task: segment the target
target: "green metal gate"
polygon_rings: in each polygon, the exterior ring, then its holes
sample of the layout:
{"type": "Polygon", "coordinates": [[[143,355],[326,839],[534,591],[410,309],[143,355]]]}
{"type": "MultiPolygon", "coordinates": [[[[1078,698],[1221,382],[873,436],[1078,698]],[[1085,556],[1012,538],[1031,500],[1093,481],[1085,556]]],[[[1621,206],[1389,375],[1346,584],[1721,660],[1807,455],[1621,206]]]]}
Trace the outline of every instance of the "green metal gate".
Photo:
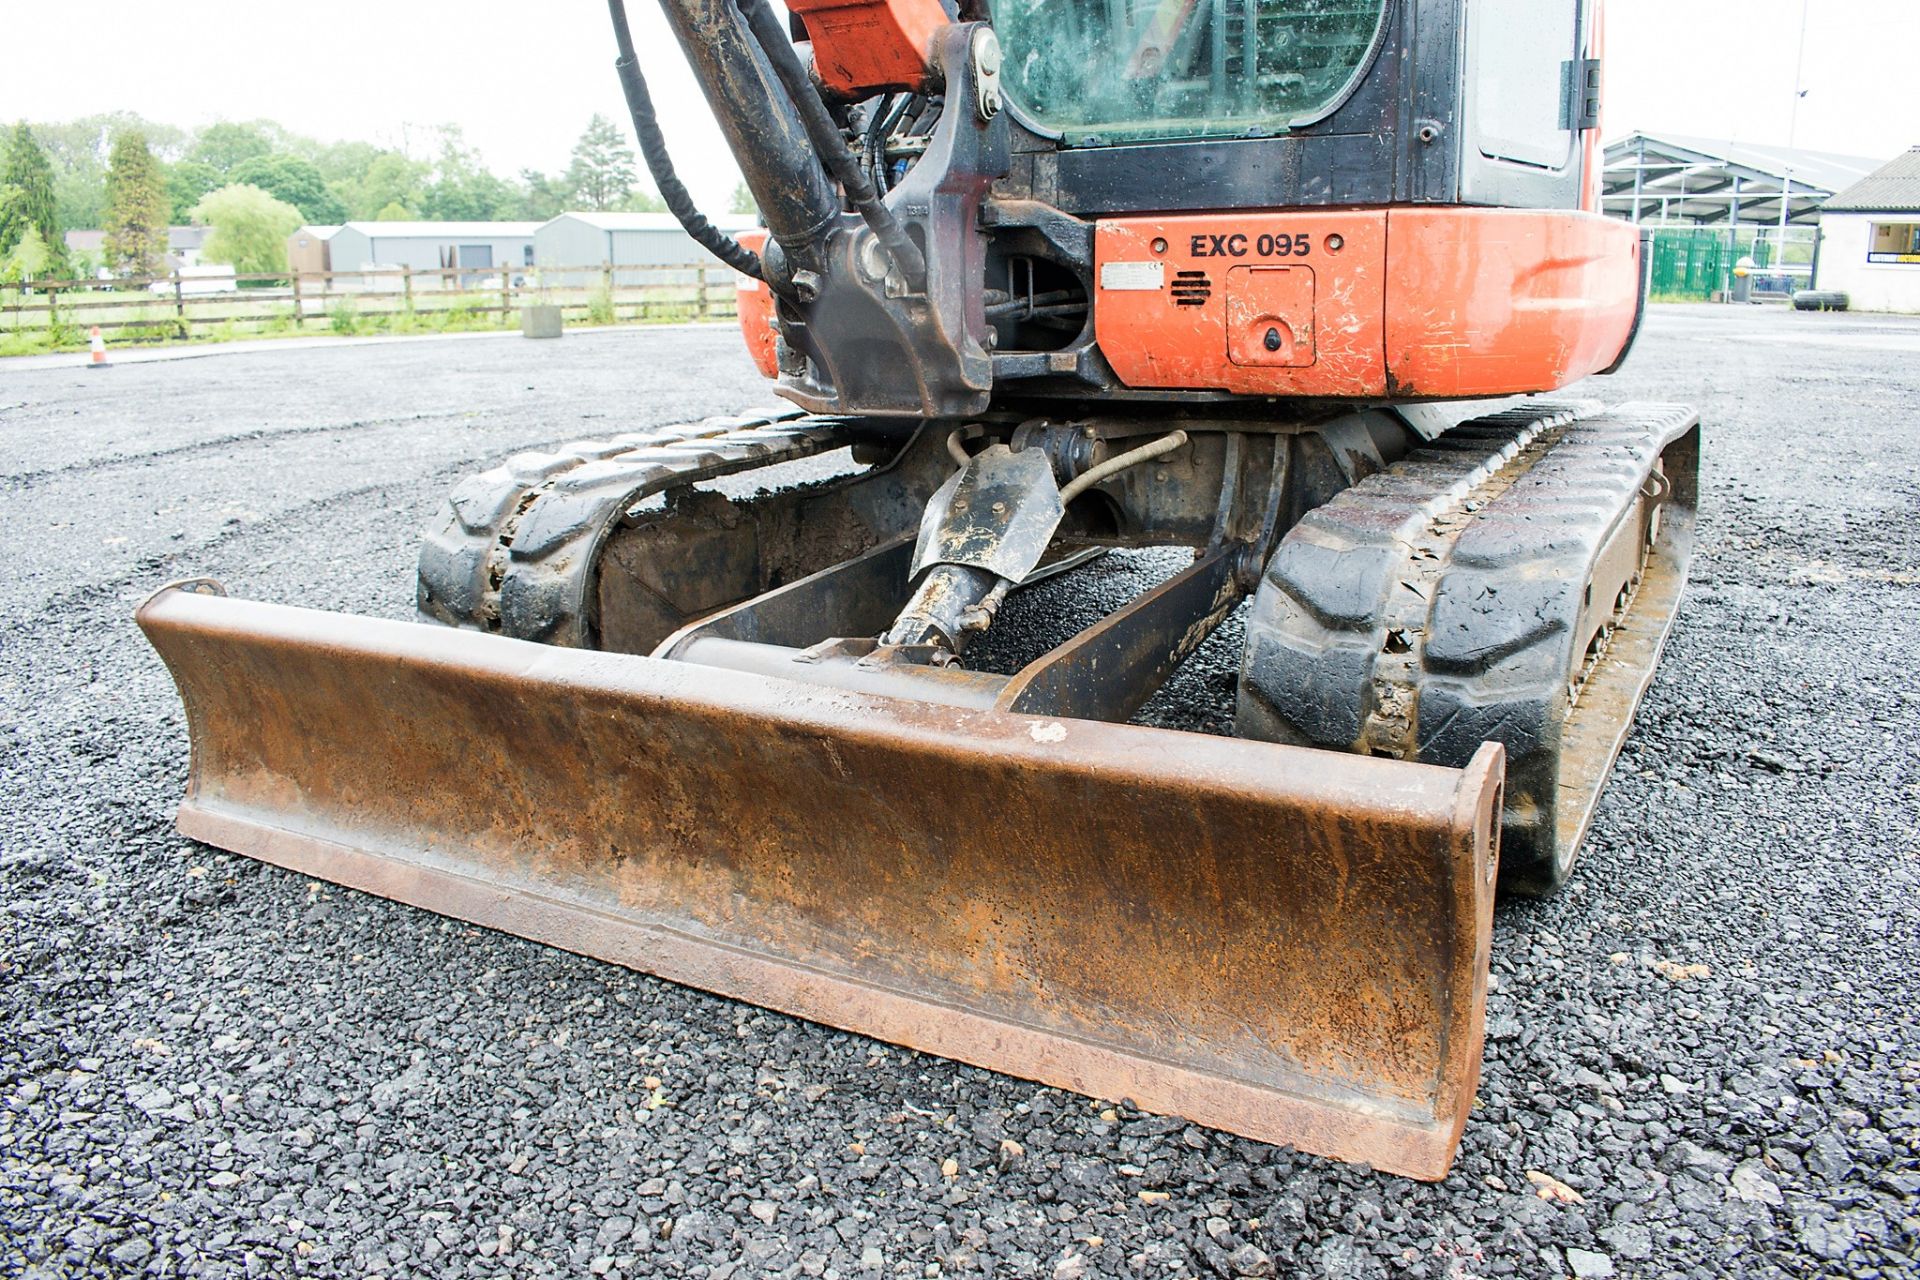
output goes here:
{"type": "Polygon", "coordinates": [[[1652,298],[1673,300],[1688,299],[1706,301],[1716,292],[1728,287],[1733,263],[1729,256],[1728,236],[1725,231],[1702,229],[1667,229],[1654,232],[1650,287],[1652,298]]]}
{"type": "MultiPolygon", "coordinates": [[[[1654,227],[1649,291],[1652,299],[1666,301],[1710,301],[1715,293],[1731,289],[1733,269],[1742,258],[1752,258],[1756,274],[1769,272],[1790,283],[1806,275],[1813,249],[1813,228],[1792,228],[1784,262],[1776,268],[1773,261],[1780,256],[1774,239],[1777,234],[1772,228],[1734,227],[1654,227]]],[[[1804,287],[1804,280],[1793,287],[1804,287]]]]}

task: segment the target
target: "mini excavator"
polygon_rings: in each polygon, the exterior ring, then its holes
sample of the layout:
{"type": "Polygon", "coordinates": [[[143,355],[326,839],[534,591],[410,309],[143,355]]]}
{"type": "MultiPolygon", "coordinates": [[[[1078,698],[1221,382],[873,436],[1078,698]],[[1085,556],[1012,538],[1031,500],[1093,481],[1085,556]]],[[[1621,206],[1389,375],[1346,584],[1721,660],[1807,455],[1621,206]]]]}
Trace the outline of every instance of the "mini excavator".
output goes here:
{"type": "Polygon", "coordinates": [[[1600,0],[991,0],[706,0],[660,1],[758,205],[764,229],[734,240],[705,220],[674,173],[620,0],[610,0],[621,78],[648,168],[689,233],[738,272],[745,345],[786,408],[575,440],[511,457],[455,487],[420,551],[416,623],[234,600],[208,579],[161,588],[138,615],[182,691],[193,756],[180,830],[222,848],[773,1009],[1048,1084],[1418,1179],[1443,1178],[1457,1150],[1479,1074],[1495,893],[1550,894],[1566,879],[1674,618],[1692,545],[1700,433],[1690,409],[1553,395],[1624,360],[1642,318],[1647,251],[1633,226],[1599,216],[1600,0]],[[1015,671],[968,657],[1014,595],[1120,548],[1181,548],[1158,582],[1015,671]],[[1151,728],[1130,721],[1229,617],[1244,629],[1232,736],[1151,728]]]}

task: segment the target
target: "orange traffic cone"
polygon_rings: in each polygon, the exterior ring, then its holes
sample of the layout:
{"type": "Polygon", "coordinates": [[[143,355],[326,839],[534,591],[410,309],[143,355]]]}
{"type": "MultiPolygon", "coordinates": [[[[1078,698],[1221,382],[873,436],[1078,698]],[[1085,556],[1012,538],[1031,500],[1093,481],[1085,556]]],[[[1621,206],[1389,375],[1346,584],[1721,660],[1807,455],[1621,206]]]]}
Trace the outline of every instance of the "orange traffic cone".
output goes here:
{"type": "Polygon", "coordinates": [[[109,367],[103,338],[99,327],[95,326],[91,328],[90,339],[90,358],[87,368],[92,369],[97,369],[109,367]]]}

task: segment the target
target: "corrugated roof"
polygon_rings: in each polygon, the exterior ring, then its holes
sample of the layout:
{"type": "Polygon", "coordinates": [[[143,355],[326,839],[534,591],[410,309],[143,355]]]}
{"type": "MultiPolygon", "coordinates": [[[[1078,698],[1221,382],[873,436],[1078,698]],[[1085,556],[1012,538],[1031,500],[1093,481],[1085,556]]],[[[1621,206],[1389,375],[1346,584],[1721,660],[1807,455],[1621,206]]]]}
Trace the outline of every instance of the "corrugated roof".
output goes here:
{"type": "Polygon", "coordinates": [[[298,229],[298,233],[304,233],[316,239],[323,241],[331,239],[342,227],[337,224],[324,224],[320,225],[306,225],[298,229]]]}
{"type": "Polygon", "coordinates": [[[1899,213],[1920,213],[1920,146],[1916,146],[1827,201],[1826,210],[1842,212],[1899,213]]]}
{"type": "MultiPolygon", "coordinates": [[[[575,219],[601,230],[616,231],[682,231],[681,223],[671,214],[663,212],[620,212],[570,211],[558,217],[575,219]]],[[[731,232],[750,229],[758,225],[754,215],[728,214],[709,215],[709,221],[720,230],[731,232]]]]}
{"type": "Polygon", "coordinates": [[[1780,220],[1784,188],[1789,220],[1811,226],[1834,193],[1855,184],[1880,167],[1883,160],[1770,146],[1719,141],[1683,135],[1636,133],[1608,144],[1602,181],[1603,208],[1607,213],[1632,220],[1661,219],[1706,224],[1736,221],[1748,225],[1776,225],[1780,220]]]}
{"type": "Polygon", "coordinates": [[[1781,178],[1790,169],[1795,183],[1837,191],[1859,181],[1884,163],[1881,159],[1750,143],[1714,140],[1685,135],[1662,133],[1647,136],[1781,178]]]}
{"type": "Polygon", "coordinates": [[[390,222],[354,221],[342,225],[370,237],[389,238],[455,238],[465,236],[488,237],[530,237],[541,224],[534,222],[510,221],[394,221],[390,222]]]}

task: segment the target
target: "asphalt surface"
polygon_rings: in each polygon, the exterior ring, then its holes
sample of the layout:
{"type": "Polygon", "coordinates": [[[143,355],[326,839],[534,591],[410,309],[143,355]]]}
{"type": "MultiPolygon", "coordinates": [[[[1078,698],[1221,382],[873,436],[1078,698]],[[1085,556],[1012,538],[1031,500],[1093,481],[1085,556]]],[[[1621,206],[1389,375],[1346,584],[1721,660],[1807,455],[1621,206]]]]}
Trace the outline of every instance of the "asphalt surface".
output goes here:
{"type": "MultiPolygon", "coordinates": [[[[1914,1274],[1920,1241],[1920,681],[1913,656],[1920,615],[1920,321],[1696,308],[1655,310],[1633,363],[1583,393],[1697,403],[1707,422],[1701,544],[1678,628],[1571,887],[1553,902],[1503,904],[1496,917],[1486,1070],[1455,1172],[1436,1186],[1379,1176],[874,1043],[270,869],[181,839],[169,827],[187,761],[183,721],[168,679],[130,621],[135,603],[161,580],[210,573],[244,596],[409,617],[417,532],[456,477],[518,448],[766,403],[732,332],[610,332],[546,343],[482,341],[253,352],[106,370],[0,368],[0,506],[9,552],[0,612],[0,1274],[39,1276],[937,1275],[1398,1277],[1914,1274]]],[[[1229,625],[1146,712],[1149,722],[1219,730],[1230,723],[1236,630],[1229,625]]],[[[1008,646],[1042,642],[1044,616],[1087,612],[1153,565],[1112,557],[1009,620],[1008,646]]]]}

